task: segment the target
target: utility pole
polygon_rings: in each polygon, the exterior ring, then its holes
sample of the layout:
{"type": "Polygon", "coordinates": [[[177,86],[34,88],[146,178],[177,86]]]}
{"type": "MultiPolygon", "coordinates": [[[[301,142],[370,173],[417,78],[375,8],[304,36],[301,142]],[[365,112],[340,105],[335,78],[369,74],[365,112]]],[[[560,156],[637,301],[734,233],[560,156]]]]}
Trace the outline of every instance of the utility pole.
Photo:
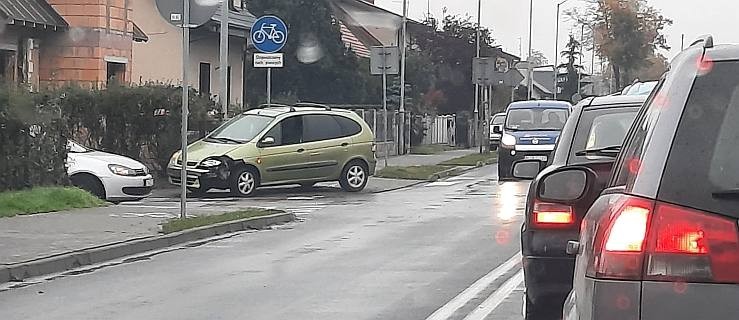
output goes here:
{"type": "Polygon", "coordinates": [[[229,15],[229,0],[224,0],[221,5],[220,17],[221,15],[220,28],[219,55],[220,75],[220,80],[221,86],[219,95],[223,113],[224,115],[224,119],[228,119],[228,108],[229,104],[228,89],[228,58],[229,44],[228,40],[229,24],[228,13],[229,15]]]}
{"type": "MultiPolygon", "coordinates": [[[[480,128],[479,121],[480,123],[479,114],[479,94],[480,88],[479,84],[475,84],[475,92],[474,97],[475,101],[474,104],[474,120],[475,132],[477,132],[480,151],[482,154],[482,140],[483,138],[480,132],[480,128]]],[[[481,0],[478,0],[477,20],[476,31],[476,57],[480,59],[480,50],[481,48],[480,44],[481,10],[481,0]]]]}
{"type": "Polygon", "coordinates": [[[533,69],[531,65],[531,58],[533,53],[532,44],[533,12],[533,0],[530,0],[530,4],[529,27],[529,39],[528,56],[527,60],[528,64],[527,77],[527,84],[528,100],[531,100],[532,96],[533,76],[533,69]]]}
{"type": "Polygon", "coordinates": [[[582,72],[581,73],[581,68],[583,68],[583,57],[584,37],[584,30],[585,26],[584,23],[581,27],[581,31],[580,52],[580,68],[577,68],[578,78],[578,89],[577,93],[581,95],[581,80],[582,80],[581,76],[582,72]]]}
{"type": "Polygon", "coordinates": [[[560,15],[560,10],[561,6],[569,0],[564,0],[557,4],[556,24],[555,31],[555,44],[554,67],[554,82],[555,86],[554,91],[554,100],[557,100],[558,94],[558,85],[557,81],[558,77],[558,73],[559,67],[558,69],[559,48],[558,50],[560,15]]]}
{"type": "Polygon", "coordinates": [[[180,218],[185,219],[187,216],[187,166],[187,143],[189,103],[189,85],[188,72],[190,52],[190,35],[189,31],[190,25],[190,6],[189,1],[184,1],[183,6],[183,20],[182,26],[183,36],[183,51],[182,88],[181,131],[181,158],[180,183],[181,187],[180,204],[180,218]]]}
{"type": "Polygon", "coordinates": [[[399,147],[400,154],[405,154],[405,134],[403,130],[405,127],[405,93],[406,73],[407,39],[407,0],[403,0],[402,36],[400,47],[401,51],[400,80],[400,101],[399,105],[400,123],[401,123],[399,133],[400,139],[398,139],[399,143],[399,147]]]}

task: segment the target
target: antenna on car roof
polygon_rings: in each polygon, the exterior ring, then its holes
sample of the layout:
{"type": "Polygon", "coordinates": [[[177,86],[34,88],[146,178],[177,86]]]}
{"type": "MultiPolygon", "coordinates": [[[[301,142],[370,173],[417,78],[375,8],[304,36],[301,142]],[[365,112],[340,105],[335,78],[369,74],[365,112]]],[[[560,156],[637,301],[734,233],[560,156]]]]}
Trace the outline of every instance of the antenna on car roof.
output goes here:
{"type": "Polygon", "coordinates": [[[701,36],[690,45],[691,46],[697,45],[698,44],[703,43],[703,48],[706,49],[713,48],[714,46],[714,40],[712,36],[710,35],[705,35],[701,36]]]}

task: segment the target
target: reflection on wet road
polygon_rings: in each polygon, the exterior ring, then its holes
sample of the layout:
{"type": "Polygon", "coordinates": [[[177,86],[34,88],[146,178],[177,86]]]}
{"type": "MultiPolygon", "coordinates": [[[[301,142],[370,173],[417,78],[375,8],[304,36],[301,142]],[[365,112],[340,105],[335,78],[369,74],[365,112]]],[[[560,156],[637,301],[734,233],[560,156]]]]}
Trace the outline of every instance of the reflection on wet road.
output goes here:
{"type": "MultiPolygon", "coordinates": [[[[205,208],[223,206],[259,206],[286,209],[299,215],[299,222],[275,227],[268,231],[248,232],[139,259],[129,258],[126,262],[11,290],[0,292],[0,319],[395,319],[425,319],[433,314],[443,315],[433,319],[520,319],[520,282],[519,233],[528,182],[509,182],[499,184],[490,166],[454,178],[381,194],[350,194],[312,191],[253,199],[199,199],[192,205],[205,208]]],[[[155,199],[139,205],[168,206],[164,199],[155,199]]]]}

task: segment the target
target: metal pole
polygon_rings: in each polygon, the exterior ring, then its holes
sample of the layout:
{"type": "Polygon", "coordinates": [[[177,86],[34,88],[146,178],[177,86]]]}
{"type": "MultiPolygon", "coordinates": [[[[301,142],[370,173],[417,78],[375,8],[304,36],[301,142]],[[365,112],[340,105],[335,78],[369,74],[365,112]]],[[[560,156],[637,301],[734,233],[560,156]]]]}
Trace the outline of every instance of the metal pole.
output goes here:
{"type": "Polygon", "coordinates": [[[530,5],[529,28],[529,41],[528,56],[527,60],[529,64],[527,72],[527,82],[528,100],[531,100],[532,96],[533,76],[533,69],[531,65],[531,57],[533,53],[532,45],[532,41],[533,13],[533,0],[530,0],[530,5]]]}
{"type": "Polygon", "coordinates": [[[401,52],[401,66],[400,93],[399,114],[401,126],[399,128],[399,135],[402,139],[398,139],[398,149],[401,154],[405,154],[405,149],[406,143],[404,129],[405,125],[405,96],[406,74],[407,41],[407,0],[403,0],[403,10],[402,29],[401,52]]]}
{"type": "MultiPolygon", "coordinates": [[[[476,82],[475,86],[474,103],[474,112],[475,120],[474,118],[475,131],[479,137],[476,139],[480,149],[480,153],[482,153],[482,135],[480,132],[481,128],[479,124],[480,120],[479,116],[479,112],[480,86],[476,82]]],[[[480,42],[481,34],[480,36],[481,18],[481,0],[478,0],[477,20],[476,33],[476,57],[480,58],[481,43],[480,42]]]]}
{"type": "Polygon", "coordinates": [[[222,105],[222,111],[224,115],[224,119],[228,119],[228,107],[229,103],[228,90],[228,55],[229,47],[228,36],[229,24],[228,20],[229,8],[228,1],[223,1],[221,7],[220,39],[219,44],[220,56],[219,54],[220,74],[220,80],[221,84],[220,93],[220,101],[222,105]]]}
{"type": "Polygon", "coordinates": [[[389,150],[387,140],[388,127],[387,122],[387,77],[387,53],[383,57],[384,64],[383,65],[383,72],[382,76],[383,88],[383,132],[384,166],[387,167],[388,165],[388,152],[389,150]]]}
{"type": "Polygon", "coordinates": [[[565,1],[557,4],[556,24],[555,31],[555,44],[554,67],[554,100],[557,100],[558,96],[558,85],[557,81],[558,77],[558,63],[559,51],[558,46],[559,30],[560,8],[565,1]]]}
{"type": "Polygon", "coordinates": [[[578,89],[577,93],[581,95],[581,78],[582,80],[581,74],[582,76],[581,68],[583,68],[583,61],[584,55],[583,57],[584,37],[584,30],[585,26],[584,23],[581,27],[581,32],[580,53],[580,68],[577,69],[578,75],[578,89]]]}
{"type": "Polygon", "coordinates": [[[267,100],[267,104],[268,106],[271,105],[271,68],[267,68],[267,72],[266,77],[267,77],[266,82],[267,100]]]}
{"type": "Polygon", "coordinates": [[[184,1],[183,8],[183,58],[182,62],[183,66],[182,73],[182,108],[181,112],[182,116],[181,123],[181,159],[180,182],[181,186],[180,205],[180,217],[184,220],[187,216],[187,145],[189,98],[189,84],[188,73],[190,50],[189,46],[190,38],[189,30],[190,18],[190,14],[189,1],[184,1]]]}

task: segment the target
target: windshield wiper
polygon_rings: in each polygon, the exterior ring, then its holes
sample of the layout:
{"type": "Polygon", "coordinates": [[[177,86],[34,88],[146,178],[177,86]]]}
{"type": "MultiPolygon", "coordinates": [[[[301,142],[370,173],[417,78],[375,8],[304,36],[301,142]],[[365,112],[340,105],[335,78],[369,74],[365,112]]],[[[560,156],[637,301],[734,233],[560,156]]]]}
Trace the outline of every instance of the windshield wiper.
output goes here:
{"type": "Polygon", "coordinates": [[[617,146],[611,146],[600,148],[582,150],[575,153],[576,156],[597,155],[616,157],[622,148],[621,144],[617,146]]]}
{"type": "Polygon", "coordinates": [[[212,139],[218,141],[230,143],[238,144],[242,144],[245,142],[243,141],[234,139],[226,137],[208,137],[208,139],[212,139]]]}
{"type": "Polygon", "coordinates": [[[722,190],[714,192],[712,194],[714,198],[725,198],[739,199],[739,189],[729,189],[725,190],[722,190]]]}

